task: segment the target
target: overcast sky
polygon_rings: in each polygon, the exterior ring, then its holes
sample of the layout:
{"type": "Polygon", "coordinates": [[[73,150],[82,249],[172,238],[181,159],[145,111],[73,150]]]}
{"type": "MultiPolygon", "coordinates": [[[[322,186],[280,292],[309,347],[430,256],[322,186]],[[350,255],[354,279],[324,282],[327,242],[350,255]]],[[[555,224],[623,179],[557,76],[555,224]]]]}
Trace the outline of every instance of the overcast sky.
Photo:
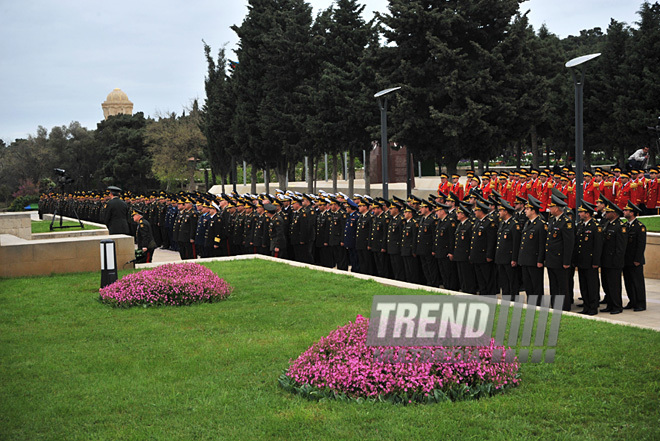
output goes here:
{"type": "MultiPolygon", "coordinates": [[[[48,129],[78,121],[85,127],[94,129],[103,116],[101,104],[114,88],[121,88],[134,104],[134,112],[141,111],[150,116],[167,112],[180,112],[195,98],[204,101],[204,79],[207,67],[203,51],[202,38],[212,47],[215,55],[220,47],[226,44],[228,58],[235,58],[232,51],[238,41],[230,26],[241,23],[247,11],[247,0],[117,0],[105,2],[91,0],[0,0],[0,138],[6,142],[36,134],[37,127],[41,125],[48,129]]],[[[636,14],[643,0],[529,0],[522,4],[521,10],[530,10],[529,19],[536,30],[545,22],[550,31],[562,37],[579,34],[579,30],[600,27],[605,31],[611,18],[633,25],[640,17],[636,14]]],[[[366,18],[370,18],[374,11],[386,12],[388,0],[363,0],[366,18]]],[[[331,5],[332,0],[310,0],[315,14],[331,5]]]]}

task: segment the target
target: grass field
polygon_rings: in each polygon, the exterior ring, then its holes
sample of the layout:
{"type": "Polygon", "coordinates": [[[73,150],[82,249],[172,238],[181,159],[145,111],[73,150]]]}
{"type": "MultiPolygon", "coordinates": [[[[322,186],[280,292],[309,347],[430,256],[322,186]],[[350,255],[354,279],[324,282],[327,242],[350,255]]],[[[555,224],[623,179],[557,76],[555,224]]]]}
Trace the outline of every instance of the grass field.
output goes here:
{"type": "MultiPolygon", "coordinates": [[[[50,229],[51,220],[43,220],[41,221],[33,221],[31,225],[32,232],[33,234],[40,233],[46,233],[51,232],[50,229]]],[[[65,231],[70,231],[83,230],[79,227],[79,223],[75,221],[63,221],[62,224],[64,226],[71,226],[76,228],[56,229],[52,230],[58,232],[65,231]]],[[[93,226],[86,223],[84,229],[99,229],[99,227],[93,226]]],[[[56,219],[53,225],[54,227],[59,226],[59,219],[56,219]]]]}
{"type": "Polygon", "coordinates": [[[660,333],[563,316],[555,364],[522,364],[522,385],[506,394],[478,401],[430,405],[394,406],[386,403],[362,404],[332,401],[312,402],[281,390],[276,380],[292,359],[328,332],[361,314],[369,316],[373,294],[424,293],[393,288],[345,276],[316,272],[283,264],[255,260],[209,264],[211,268],[234,286],[234,294],[224,302],[184,307],[113,309],[97,302],[100,274],[94,273],[0,280],[0,440],[244,440],[267,439],[298,440],[442,440],[446,439],[659,440],[660,370],[660,333]]]}
{"type": "Polygon", "coordinates": [[[648,231],[651,232],[660,232],[660,216],[658,217],[642,217],[638,219],[646,226],[648,231]]]}

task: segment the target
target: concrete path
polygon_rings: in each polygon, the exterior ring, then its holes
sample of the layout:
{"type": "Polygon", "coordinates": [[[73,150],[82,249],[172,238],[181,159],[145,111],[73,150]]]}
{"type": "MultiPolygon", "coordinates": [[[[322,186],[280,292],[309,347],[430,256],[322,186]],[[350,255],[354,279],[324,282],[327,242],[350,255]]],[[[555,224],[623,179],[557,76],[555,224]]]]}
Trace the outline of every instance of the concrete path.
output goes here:
{"type": "MultiPolygon", "coordinates": [[[[581,318],[635,326],[660,331],[660,279],[646,279],[647,299],[647,310],[642,312],[635,312],[631,310],[626,310],[622,313],[617,315],[612,315],[608,313],[600,313],[596,316],[590,317],[586,317],[576,313],[582,309],[573,305],[572,313],[581,318]]],[[[173,251],[157,249],[154,254],[153,263],[160,263],[181,261],[178,253],[173,251]]],[[[416,285],[398,282],[393,280],[361,275],[355,275],[361,278],[370,278],[385,284],[404,287],[423,288],[429,288],[416,285]]],[[[579,284],[576,271],[574,297],[576,305],[582,303],[577,299],[580,295],[578,288],[579,284]]],[[[344,275],[344,271],[332,270],[321,267],[311,266],[316,269],[333,272],[344,275]]],[[[279,261],[297,266],[309,266],[309,265],[283,260],[279,261]]],[[[545,292],[549,293],[549,284],[546,271],[545,278],[545,292]]],[[[629,302],[624,289],[623,294],[623,304],[624,306],[629,302]]],[[[240,258],[250,258],[250,256],[240,256],[240,258]]],[[[230,260],[233,258],[220,258],[223,260],[230,260]]],[[[601,289],[601,299],[604,295],[601,289]]],[[[602,304],[602,308],[606,307],[602,304]]]]}

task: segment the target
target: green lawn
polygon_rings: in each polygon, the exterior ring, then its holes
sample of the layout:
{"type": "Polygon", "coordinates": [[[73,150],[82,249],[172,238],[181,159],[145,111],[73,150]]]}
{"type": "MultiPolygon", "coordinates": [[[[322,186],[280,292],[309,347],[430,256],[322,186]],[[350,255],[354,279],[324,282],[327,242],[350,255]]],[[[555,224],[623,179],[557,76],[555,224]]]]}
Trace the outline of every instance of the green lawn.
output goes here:
{"type": "MultiPolygon", "coordinates": [[[[32,234],[41,233],[46,233],[51,232],[50,228],[51,220],[43,220],[41,221],[33,221],[31,225],[32,225],[32,234]]],[[[75,221],[63,221],[62,224],[64,226],[71,226],[77,228],[72,228],[60,229],[56,228],[52,231],[56,232],[83,230],[79,227],[79,223],[75,221]]],[[[85,223],[84,229],[100,229],[99,227],[93,226],[85,223]]],[[[59,226],[59,219],[56,219],[53,225],[55,227],[59,226]]]]}
{"type": "Polygon", "coordinates": [[[313,402],[281,390],[276,381],[289,362],[316,340],[360,314],[369,316],[373,294],[415,293],[341,275],[321,273],[276,263],[253,260],[210,264],[211,268],[235,287],[233,295],[223,302],[185,307],[114,309],[97,302],[100,275],[96,273],[0,280],[0,440],[248,440],[263,439],[302,440],[442,440],[446,439],[641,440],[660,439],[659,409],[660,397],[660,333],[563,316],[555,364],[521,365],[522,385],[503,395],[477,401],[401,407],[384,403],[364,404],[331,401],[313,402]]]}
{"type": "Polygon", "coordinates": [[[660,216],[656,217],[642,217],[638,219],[646,226],[648,231],[651,232],[660,232],[660,216]]]}

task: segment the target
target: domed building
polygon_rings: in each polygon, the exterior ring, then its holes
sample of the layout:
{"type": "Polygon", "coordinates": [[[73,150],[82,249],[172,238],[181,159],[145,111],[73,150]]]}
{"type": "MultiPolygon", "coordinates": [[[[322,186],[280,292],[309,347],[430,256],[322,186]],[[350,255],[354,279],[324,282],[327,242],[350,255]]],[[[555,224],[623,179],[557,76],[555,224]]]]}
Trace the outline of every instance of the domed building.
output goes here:
{"type": "Polygon", "coordinates": [[[109,116],[113,116],[119,114],[125,114],[132,115],[133,103],[128,98],[126,94],[120,88],[116,88],[107,95],[106,101],[101,104],[106,121],[109,116]]]}

